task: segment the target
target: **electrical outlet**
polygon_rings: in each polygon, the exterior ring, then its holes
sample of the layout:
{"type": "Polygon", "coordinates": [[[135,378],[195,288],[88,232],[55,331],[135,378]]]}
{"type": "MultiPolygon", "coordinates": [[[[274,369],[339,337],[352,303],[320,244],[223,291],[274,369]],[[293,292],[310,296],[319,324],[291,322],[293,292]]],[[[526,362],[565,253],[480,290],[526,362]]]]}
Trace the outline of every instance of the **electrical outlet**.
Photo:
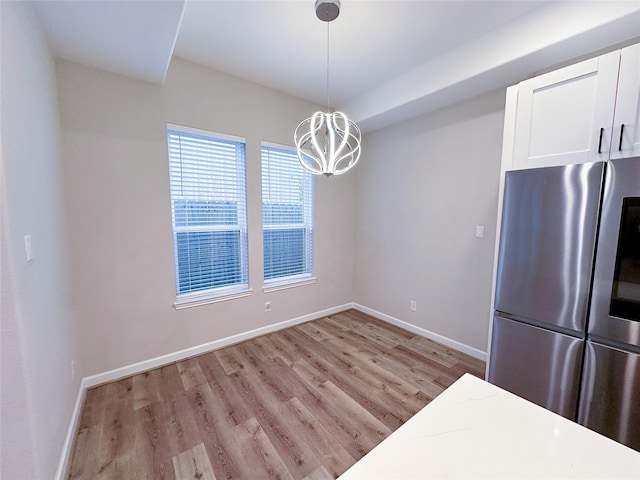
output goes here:
{"type": "Polygon", "coordinates": [[[484,236],[484,226],[476,226],[476,235],[475,233],[476,238],[483,238],[484,236]]]}
{"type": "Polygon", "coordinates": [[[410,301],[410,311],[415,312],[417,311],[417,305],[416,301],[412,301],[414,300],[410,301]]]}
{"type": "Polygon", "coordinates": [[[270,312],[271,310],[271,303],[270,301],[266,301],[264,305],[264,311],[266,312],[270,312]]]}
{"type": "Polygon", "coordinates": [[[75,360],[72,360],[71,363],[71,370],[72,378],[75,379],[76,377],[75,360]]]}

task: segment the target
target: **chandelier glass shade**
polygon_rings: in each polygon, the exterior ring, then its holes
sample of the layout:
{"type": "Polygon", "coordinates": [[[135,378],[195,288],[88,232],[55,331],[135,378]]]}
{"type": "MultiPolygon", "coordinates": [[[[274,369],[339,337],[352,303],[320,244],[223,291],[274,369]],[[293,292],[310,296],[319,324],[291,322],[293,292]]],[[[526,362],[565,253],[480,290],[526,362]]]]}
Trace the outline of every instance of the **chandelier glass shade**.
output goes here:
{"type": "Polygon", "coordinates": [[[328,23],[339,16],[340,6],[339,0],[317,0],[315,5],[317,18],[327,23],[327,112],[317,112],[299,124],[294,133],[294,139],[297,151],[297,156],[302,167],[313,174],[329,176],[344,174],[358,162],[361,154],[361,132],[358,126],[353,122],[342,112],[330,112],[329,99],[329,28],[328,23]]]}

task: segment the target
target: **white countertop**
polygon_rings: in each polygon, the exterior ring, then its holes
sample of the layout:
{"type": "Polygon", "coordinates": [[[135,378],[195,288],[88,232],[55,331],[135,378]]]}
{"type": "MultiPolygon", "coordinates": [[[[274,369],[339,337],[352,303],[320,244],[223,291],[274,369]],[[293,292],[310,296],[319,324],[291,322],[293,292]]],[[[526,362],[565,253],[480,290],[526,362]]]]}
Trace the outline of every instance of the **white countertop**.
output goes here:
{"type": "Polygon", "coordinates": [[[627,479],[640,480],[640,453],[633,450],[469,374],[465,375],[457,381],[342,475],[339,480],[367,479],[487,478],[562,479],[627,479]]]}

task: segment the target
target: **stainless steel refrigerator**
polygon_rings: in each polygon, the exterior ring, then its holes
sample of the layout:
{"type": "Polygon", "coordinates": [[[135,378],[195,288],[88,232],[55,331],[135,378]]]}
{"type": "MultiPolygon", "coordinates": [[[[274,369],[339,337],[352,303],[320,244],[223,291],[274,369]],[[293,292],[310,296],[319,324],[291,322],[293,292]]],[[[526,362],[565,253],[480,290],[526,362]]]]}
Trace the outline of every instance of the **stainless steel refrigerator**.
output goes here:
{"type": "Polygon", "coordinates": [[[636,449],[640,450],[640,157],[621,160],[507,172],[506,176],[488,380],[516,394],[636,449]]]}

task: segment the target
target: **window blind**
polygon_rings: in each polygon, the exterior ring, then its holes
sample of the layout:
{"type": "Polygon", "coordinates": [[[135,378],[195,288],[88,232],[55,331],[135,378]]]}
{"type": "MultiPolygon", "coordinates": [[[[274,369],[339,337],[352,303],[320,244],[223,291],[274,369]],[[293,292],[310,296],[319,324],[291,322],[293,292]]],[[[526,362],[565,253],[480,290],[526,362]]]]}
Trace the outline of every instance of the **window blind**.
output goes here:
{"type": "Polygon", "coordinates": [[[296,152],[290,149],[262,144],[262,189],[263,223],[264,277],[265,284],[292,280],[311,275],[313,271],[313,206],[314,190],[313,176],[301,167],[296,152]]]}
{"type": "Polygon", "coordinates": [[[176,274],[176,293],[178,297],[196,293],[216,295],[228,290],[248,288],[246,184],[245,145],[243,139],[221,138],[216,134],[168,126],[168,144],[171,198],[176,274]]]}

